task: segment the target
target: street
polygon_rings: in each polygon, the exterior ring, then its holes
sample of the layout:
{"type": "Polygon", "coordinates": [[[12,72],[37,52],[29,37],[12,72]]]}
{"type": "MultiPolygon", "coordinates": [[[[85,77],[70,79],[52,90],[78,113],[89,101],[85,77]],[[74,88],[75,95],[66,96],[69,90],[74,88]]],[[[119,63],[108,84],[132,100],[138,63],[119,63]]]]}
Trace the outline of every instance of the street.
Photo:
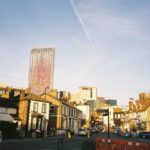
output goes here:
{"type": "MultiPolygon", "coordinates": [[[[91,135],[89,139],[88,138],[87,136],[80,136],[82,137],[76,136],[72,136],[71,140],[68,140],[67,137],[56,137],[38,138],[19,139],[7,140],[3,140],[0,150],[82,150],[82,142],[87,141],[95,141],[96,137],[103,137],[107,138],[107,134],[105,133],[106,134],[99,133],[101,134],[97,134],[91,135]]],[[[148,139],[139,139],[131,138],[133,139],[128,139],[126,140],[144,142],[149,142],[150,140],[148,139]]],[[[120,139],[122,137],[118,137],[111,134],[110,137],[112,138],[116,138],[120,139]]]]}
{"type": "Polygon", "coordinates": [[[65,150],[77,150],[81,149],[81,144],[85,137],[74,137],[70,140],[69,140],[65,137],[52,137],[48,138],[44,138],[28,139],[12,140],[7,140],[3,141],[1,148],[1,150],[33,150],[65,150]]]}
{"type": "Polygon", "coordinates": [[[88,138],[86,137],[79,137],[73,136],[71,140],[68,140],[67,137],[55,137],[43,138],[29,139],[5,140],[2,143],[1,149],[0,150],[32,150],[80,150],[81,148],[82,141],[86,140],[88,138]]]}

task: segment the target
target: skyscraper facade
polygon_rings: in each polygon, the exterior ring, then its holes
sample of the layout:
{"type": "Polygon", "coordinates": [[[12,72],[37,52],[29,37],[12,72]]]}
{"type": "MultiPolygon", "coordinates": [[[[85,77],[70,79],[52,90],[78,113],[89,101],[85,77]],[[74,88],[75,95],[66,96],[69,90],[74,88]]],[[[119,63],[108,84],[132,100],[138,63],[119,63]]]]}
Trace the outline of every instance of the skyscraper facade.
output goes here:
{"type": "Polygon", "coordinates": [[[30,92],[34,93],[38,95],[39,95],[46,92],[46,90],[54,88],[53,87],[53,80],[54,64],[54,60],[55,48],[53,47],[47,47],[45,48],[36,48],[32,49],[30,57],[30,61],[29,76],[29,82],[28,84],[30,92]]]}

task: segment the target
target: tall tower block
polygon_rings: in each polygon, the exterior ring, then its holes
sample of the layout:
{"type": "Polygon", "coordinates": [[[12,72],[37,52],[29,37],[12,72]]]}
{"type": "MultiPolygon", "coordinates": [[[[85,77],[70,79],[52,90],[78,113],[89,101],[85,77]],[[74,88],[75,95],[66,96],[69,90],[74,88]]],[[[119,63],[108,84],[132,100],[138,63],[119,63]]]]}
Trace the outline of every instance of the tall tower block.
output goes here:
{"type": "Polygon", "coordinates": [[[31,52],[30,59],[29,77],[28,84],[30,92],[39,95],[45,92],[48,87],[49,90],[53,88],[53,78],[54,66],[54,62],[55,48],[53,47],[47,47],[45,48],[33,48],[31,52]]]}

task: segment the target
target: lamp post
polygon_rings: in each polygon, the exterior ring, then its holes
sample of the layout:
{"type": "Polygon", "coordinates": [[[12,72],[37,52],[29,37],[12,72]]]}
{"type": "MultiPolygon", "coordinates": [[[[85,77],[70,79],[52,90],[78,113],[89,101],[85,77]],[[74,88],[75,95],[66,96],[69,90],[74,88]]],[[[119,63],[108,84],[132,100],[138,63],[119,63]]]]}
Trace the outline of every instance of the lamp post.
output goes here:
{"type": "Polygon", "coordinates": [[[104,114],[103,115],[103,116],[107,116],[108,120],[108,126],[107,124],[108,128],[108,138],[110,138],[110,135],[109,124],[110,126],[109,119],[110,121],[109,116],[109,109],[110,108],[106,109],[104,114]]]}
{"type": "Polygon", "coordinates": [[[46,99],[46,90],[50,88],[49,87],[45,87],[45,101],[46,99]]]}
{"type": "Polygon", "coordinates": [[[107,116],[108,120],[108,126],[107,124],[108,128],[108,138],[110,138],[110,134],[109,125],[110,124],[109,121],[110,120],[109,117],[109,108],[107,109],[98,109],[97,112],[103,113],[103,116],[107,116]]]}
{"type": "Polygon", "coordinates": [[[109,117],[109,107],[108,109],[108,138],[110,138],[110,137],[109,124],[110,124],[109,121],[110,120],[109,117]]]}

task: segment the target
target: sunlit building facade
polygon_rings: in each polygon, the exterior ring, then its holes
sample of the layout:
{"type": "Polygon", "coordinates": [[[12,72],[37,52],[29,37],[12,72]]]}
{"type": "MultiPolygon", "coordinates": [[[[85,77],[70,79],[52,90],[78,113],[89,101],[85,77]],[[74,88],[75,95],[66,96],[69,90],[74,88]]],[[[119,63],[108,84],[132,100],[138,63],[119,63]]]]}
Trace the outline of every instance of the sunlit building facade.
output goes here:
{"type": "Polygon", "coordinates": [[[30,59],[29,79],[29,88],[30,92],[35,94],[39,95],[43,93],[47,90],[51,90],[53,87],[53,80],[54,64],[54,60],[55,48],[53,47],[49,47],[45,48],[36,48],[32,49],[30,59]]]}
{"type": "Polygon", "coordinates": [[[74,101],[78,104],[79,103],[84,103],[90,100],[92,100],[96,101],[97,99],[97,88],[95,87],[80,86],[77,93],[71,94],[71,100],[69,101],[74,101]]]}

